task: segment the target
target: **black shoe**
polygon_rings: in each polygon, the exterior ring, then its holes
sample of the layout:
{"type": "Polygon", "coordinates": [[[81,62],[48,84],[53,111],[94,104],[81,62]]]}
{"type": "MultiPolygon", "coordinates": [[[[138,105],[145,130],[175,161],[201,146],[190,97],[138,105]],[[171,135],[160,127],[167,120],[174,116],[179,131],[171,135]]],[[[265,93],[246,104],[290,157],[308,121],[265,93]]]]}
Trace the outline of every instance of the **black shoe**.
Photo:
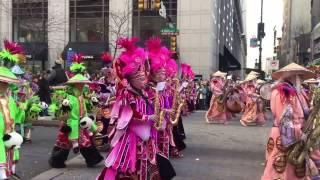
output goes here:
{"type": "Polygon", "coordinates": [[[49,165],[53,168],[59,169],[66,168],[66,167],[65,163],[61,164],[63,163],[59,164],[61,163],[57,164],[59,163],[53,163],[51,159],[49,161],[49,165]]]}
{"type": "Polygon", "coordinates": [[[32,140],[30,139],[24,138],[23,143],[23,144],[27,144],[32,143],[32,140]]]}
{"type": "Polygon", "coordinates": [[[20,176],[19,176],[15,173],[16,174],[12,174],[11,179],[16,180],[20,180],[21,179],[20,176]]]}

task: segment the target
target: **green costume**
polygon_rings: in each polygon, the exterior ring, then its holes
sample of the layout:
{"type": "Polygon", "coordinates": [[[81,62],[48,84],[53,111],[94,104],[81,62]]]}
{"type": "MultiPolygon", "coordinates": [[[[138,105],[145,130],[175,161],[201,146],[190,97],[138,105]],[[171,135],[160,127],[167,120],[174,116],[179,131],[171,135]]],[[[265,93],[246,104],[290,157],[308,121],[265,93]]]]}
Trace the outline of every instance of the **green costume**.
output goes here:
{"type": "MultiPolygon", "coordinates": [[[[0,110],[0,163],[6,166],[0,166],[0,179],[6,179],[12,176],[18,177],[15,173],[15,163],[20,159],[19,154],[19,148],[22,142],[22,136],[15,132],[14,128],[16,123],[21,123],[21,119],[17,116],[19,111],[16,103],[13,97],[6,93],[8,89],[1,87],[0,110]]],[[[18,84],[19,82],[18,78],[13,74],[10,69],[12,65],[19,63],[19,57],[23,54],[22,49],[17,43],[6,41],[4,41],[4,49],[0,53],[0,64],[3,66],[0,66],[0,78],[1,86],[8,87],[10,90],[10,84],[13,89],[12,95],[16,96],[17,90],[16,86],[11,84],[18,84]]]]}
{"type": "Polygon", "coordinates": [[[69,151],[72,147],[74,153],[78,153],[79,151],[84,158],[88,167],[92,167],[104,159],[103,158],[95,147],[91,142],[90,131],[94,133],[97,129],[97,127],[94,123],[88,122],[89,129],[81,128],[80,125],[80,121],[84,119],[88,120],[87,115],[86,101],[84,95],[84,89],[80,87],[91,82],[80,73],[85,70],[85,68],[82,63],[76,62],[71,65],[70,69],[71,69],[76,75],[67,81],[68,88],[66,93],[57,92],[53,101],[55,103],[49,107],[51,113],[53,113],[61,117],[65,124],[61,127],[55,146],[52,151],[51,156],[49,160],[49,164],[54,168],[63,168],[67,165],[64,164],[68,157],[69,151]],[[67,118],[65,118],[67,114],[67,118]]]}

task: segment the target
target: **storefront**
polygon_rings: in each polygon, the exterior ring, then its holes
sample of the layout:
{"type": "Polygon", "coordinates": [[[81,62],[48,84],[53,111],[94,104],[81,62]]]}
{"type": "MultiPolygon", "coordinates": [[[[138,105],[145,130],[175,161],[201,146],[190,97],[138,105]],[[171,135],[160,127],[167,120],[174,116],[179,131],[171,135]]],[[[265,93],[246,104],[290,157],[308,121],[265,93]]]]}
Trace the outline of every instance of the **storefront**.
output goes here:
{"type": "Polygon", "coordinates": [[[100,70],[102,67],[102,63],[101,56],[102,52],[110,50],[108,48],[108,44],[104,42],[69,42],[67,46],[64,49],[62,56],[65,61],[65,67],[67,67],[71,64],[71,60],[72,54],[77,53],[81,53],[83,56],[84,60],[83,60],[87,67],[89,72],[93,73],[100,70]]]}

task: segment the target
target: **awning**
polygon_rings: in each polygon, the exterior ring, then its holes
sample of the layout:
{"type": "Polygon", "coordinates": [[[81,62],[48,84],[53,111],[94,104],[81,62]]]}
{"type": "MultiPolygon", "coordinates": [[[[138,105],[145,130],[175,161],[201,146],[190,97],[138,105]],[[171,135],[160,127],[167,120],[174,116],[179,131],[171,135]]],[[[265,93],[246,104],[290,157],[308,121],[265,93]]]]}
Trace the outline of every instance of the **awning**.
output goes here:
{"type": "Polygon", "coordinates": [[[84,60],[98,60],[102,59],[100,57],[102,52],[107,51],[109,50],[108,43],[106,42],[69,42],[65,48],[64,49],[62,54],[63,58],[63,59],[67,59],[67,52],[70,50],[76,53],[82,53],[84,58],[84,60]]]}
{"type": "Polygon", "coordinates": [[[32,60],[47,61],[48,59],[48,45],[47,43],[43,43],[32,42],[28,43],[19,43],[23,48],[25,52],[25,54],[27,58],[32,60]]]}
{"type": "Polygon", "coordinates": [[[219,69],[225,72],[232,71],[241,70],[241,64],[239,62],[225,46],[224,48],[224,54],[219,54],[219,69]]]}

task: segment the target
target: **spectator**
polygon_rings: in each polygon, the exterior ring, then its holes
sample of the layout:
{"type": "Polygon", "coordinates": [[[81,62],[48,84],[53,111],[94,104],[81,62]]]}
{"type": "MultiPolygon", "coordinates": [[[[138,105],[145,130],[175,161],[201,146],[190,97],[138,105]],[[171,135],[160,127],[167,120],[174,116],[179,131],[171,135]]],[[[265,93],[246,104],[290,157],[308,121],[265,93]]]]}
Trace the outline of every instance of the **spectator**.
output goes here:
{"type": "MultiPolygon", "coordinates": [[[[51,104],[50,90],[49,83],[47,80],[47,76],[48,76],[47,72],[43,72],[40,77],[38,83],[39,88],[38,95],[40,99],[41,102],[45,102],[47,105],[51,104]]],[[[48,114],[47,110],[45,110],[42,114],[43,116],[47,116],[48,114]]]]}
{"type": "Polygon", "coordinates": [[[206,100],[207,92],[206,88],[205,88],[203,83],[201,83],[200,88],[198,90],[198,95],[199,109],[201,110],[205,110],[206,108],[206,100]]]}
{"type": "Polygon", "coordinates": [[[47,78],[48,81],[50,86],[57,86],[61,85],[66,82],[67,82],[68,79],[66,74],[63,68],[62,67],[63,60],[61,58],[55,61],[55,65],[50,72],[50,73],[47,78]]]}
{"type": "Polygon", "coordinates": [[[209,81],[207,81],[205,82],[206,92],[207,90],[206,99],[206,108],[207,110],[210,106],[210,103],[212,95],[211,88],[210,90],[210,85],[209,81]]]}

